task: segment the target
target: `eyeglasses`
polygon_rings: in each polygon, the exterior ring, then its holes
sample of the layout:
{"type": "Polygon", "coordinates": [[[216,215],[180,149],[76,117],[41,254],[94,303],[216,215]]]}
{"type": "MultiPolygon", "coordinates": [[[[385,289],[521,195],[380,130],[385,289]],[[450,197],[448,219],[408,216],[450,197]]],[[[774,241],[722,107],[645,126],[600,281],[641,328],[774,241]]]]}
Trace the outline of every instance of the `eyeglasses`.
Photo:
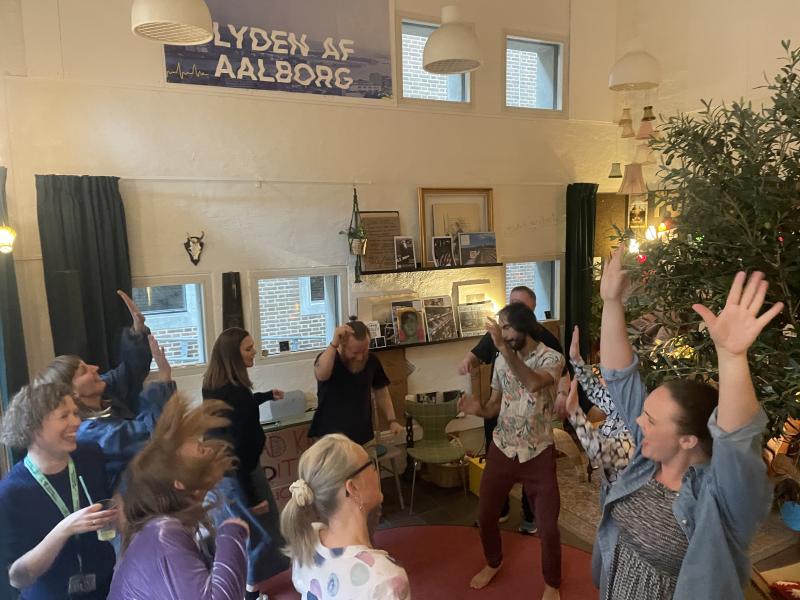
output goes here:
{"type": "Polygon", "coordinates": [[[374,459],[370,458],[369,461],[360,467],[346,478],[348,480],[352,479],[371,466],[377,470],[376,464],[374,459]]]}

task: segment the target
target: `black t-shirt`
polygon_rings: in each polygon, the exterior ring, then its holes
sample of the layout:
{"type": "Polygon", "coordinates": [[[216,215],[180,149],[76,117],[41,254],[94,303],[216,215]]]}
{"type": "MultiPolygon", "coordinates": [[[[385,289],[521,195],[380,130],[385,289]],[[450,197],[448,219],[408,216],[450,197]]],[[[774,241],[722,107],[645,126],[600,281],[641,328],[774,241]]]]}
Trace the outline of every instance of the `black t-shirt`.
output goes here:
{"type": "MultiPolygon", "coordinates": [[[[493,369],[498,351],[492,340],[491,335],[487,332],[472,350],[472,352],[482,363],[491,364],[493,369]]],[[[550,348],[564,355],[563,349],[557,338],[548,330],[539,323],[536,338],[536,339],[550,348]]],[[[579,385],[578,392],[579,404],[582,410],[586,413],[594,406],[588,398],[582,388],[579,385]]],[[[574,375],[572,367],[567,359],[563,373],[569,371],[570,375],[574,375]]]]}
{"type": "Polygon", "coordinates": [[[309,437],[316,438],[332,433],[342,433],[358,444],[365,444],[374,438],[374,430],[372,416],[371,391],[386,387],[390,383],[379,360],[373,354],[369,354],[365,368],[358,373],[353,373],[344,365],[337,351],[335,356],[333,369],[330,378],[325,381],[318,381],[318,407],[314,415],[309,432],[309,437]]]}

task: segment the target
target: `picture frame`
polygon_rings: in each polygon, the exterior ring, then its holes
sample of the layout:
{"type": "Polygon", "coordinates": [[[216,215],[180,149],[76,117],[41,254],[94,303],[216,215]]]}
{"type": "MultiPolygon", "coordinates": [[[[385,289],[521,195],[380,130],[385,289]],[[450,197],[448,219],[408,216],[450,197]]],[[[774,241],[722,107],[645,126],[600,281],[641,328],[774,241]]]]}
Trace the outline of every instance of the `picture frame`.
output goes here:
{"type": "Polygon", "coordinates": [[[456,325],[454,313],[450,296],[437,296],[422,299],[424,309],[428,341],[441,341],[449,339],[454,339],[458,337],[458,329],[456,325]]]}
{"type": "Polygon", "coordinates": [[[414,240],[411,236],[394,236],[395,266],[395,270],[411,270],[416,269],[416,256],[414,240]]]}
{"type": "Polygon", "coordinates": [[[442,267],[452,267],[457,265],[456,254],[454,250],[454,240],[450,235],[444,236],[432,236],[432,242],[433,264],[436,268],[442,267]]]}
{"type": "Polygon", "coordinates": [[[474,233],[461,233],[459,236],[459,247],[461,262],[461,266],[471,266],[491,264],[497,263],[496,235],[492,232],[476,232],[474,233]]]}
{"type": "Polygon", "coordinates": [[[360,211],[361,223],[366,231],[368,242],[363,260],[363,271],[394,269],[395,264],[394,247],[394,236],[401,236],[399,211],[360,211]]]}
{"type": "Polygon", "coordinates": [[[646,229],[648,222],[648,200],[646,196],[639,198],[629,198],[626,214],[627,227],[631,229],[646,229]]]}
{"type": "Polygon", "coordinates": [[[419,187],[418,191],[421,261],[424,267],[435,266],[431,238],[449,235],[455,240],[460,233],[471,232],[494,232],[493,211],[493,188],[427,188],[419,187]]]}

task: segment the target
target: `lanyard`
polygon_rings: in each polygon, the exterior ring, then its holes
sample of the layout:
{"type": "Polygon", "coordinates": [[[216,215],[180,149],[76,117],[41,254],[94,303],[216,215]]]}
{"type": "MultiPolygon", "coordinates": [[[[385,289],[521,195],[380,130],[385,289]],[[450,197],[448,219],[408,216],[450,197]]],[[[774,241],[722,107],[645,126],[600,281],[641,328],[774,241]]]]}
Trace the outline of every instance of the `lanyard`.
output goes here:
{"type": "Polygon", "coordinates": [[[47,478],[41,472],[27,455],[24,460],[24,464],[30,473],[59,509],[64,517],[68,517],[71,513],[80,509],[78,485],[76,472],[73,460],[70,458],[68,465],[73,511],[69,511],[63,500],[47,478]]]}

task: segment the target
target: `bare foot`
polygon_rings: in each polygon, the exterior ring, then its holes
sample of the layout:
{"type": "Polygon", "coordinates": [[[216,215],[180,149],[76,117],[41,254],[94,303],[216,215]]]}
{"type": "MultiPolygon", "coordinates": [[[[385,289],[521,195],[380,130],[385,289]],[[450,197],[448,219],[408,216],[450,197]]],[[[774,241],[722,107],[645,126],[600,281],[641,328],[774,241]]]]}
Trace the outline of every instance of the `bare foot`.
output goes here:
{"type": "Polygon", "coordinates": [[[558,589],[545,585],[545,589],[541,600],[560,600],[560,594],[558,589]]]}
{"type": "Polygon", "coordinates": [[[493,568],[487,565],[477,574],[473,577],[470,583],[470,587],[477,590],[481,589],[488,585],[496,574],[500,569],[500,566],[493,568]]]}

